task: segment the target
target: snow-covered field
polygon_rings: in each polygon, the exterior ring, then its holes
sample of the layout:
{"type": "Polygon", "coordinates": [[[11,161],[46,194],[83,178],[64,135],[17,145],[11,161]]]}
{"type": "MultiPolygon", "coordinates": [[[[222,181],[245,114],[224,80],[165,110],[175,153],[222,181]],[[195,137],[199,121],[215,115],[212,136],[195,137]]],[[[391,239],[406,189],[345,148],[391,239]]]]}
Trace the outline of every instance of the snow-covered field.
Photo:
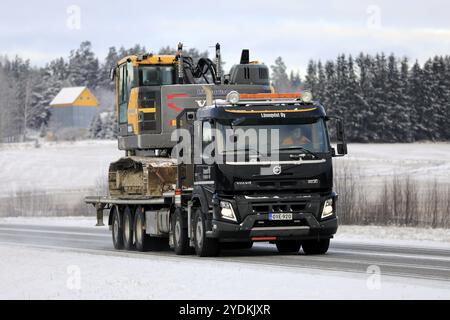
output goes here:
{"type": "Polygon", "coordinates": [[[335,163],[337,168],[348,165],[352,168],[356,168],[359,172],[359,177],[372,186],[378,187],[383,183],[385,179],[397,175],[403,178],[407,176],[423,183],[433,183],[435,179],[438,184],[450,184],[450,143],[416,143],[412,144],[351,144],[347,147],[349,152],[348,157],[337,159],[335,163]]]}
{"type": "MultiPolygon", "coordinates": [[[[117,141],[80,141],[78,142],[61,142],[45,143],[39,148],[34,147],[33,143],[23,144],[6,144],[0,145],[0,169],[0,195],[7,195],[14,191],[33,191],[37,190],[55,192],[78,190],[86,190],[94,188],[106,177],[109,163],[124,155],[124,152],[117,150],[117,141]]],[[[347,164],[358,170],[360,178],[371,184],[377,185],[385,178],[396,174],[404,176],[408,175],[421,181],[432,181],[436,179],[442,183],[450,183],[450,143],[417,143],[415,144],[349,144],[349,157],[337,159],[335,164],[338,168],[347,164]]]]}
{"type": "MultiPolygon", "coordinates": [[[[85,214],[92,208],[83,205],[82,197],[92,194],[105,194],[105,190],[109,163],[123,156],[125,152],[117,150],[117,141],[79,141],[77,142],[45,142],[37,149],[33,143],[0,144],[0,198],[10,198],[9,202],[4,202],[3,207],[14,208],[13,215],[52,215],[85,214]],[[20,199],[12,202],[11,199],[20,199]]],[[[375,197],[379,192],[386,181],[392,181],[392,177],[396,175],[402,178],[408,176],[416,181],[421,190],[428,188],[436,181],[440,187],[447,188],[450,184],[450,143],[416,143],[414,144],[350,144],[348,157],[335,159],[335,172],[349,171],[371,197],[375,197]]],[[[0,205],[0,215],[4,215],[6,210],[0,205]]]]}
{"type": "Polygon", "coordinates": [[[81,141],[79,142],[59,142],[45,143],[39,148],[35,148],[33,143],[6,144],[0,145],[0,195],[8,195],[14,192],[39,191],[56,192],[91,189],[100,183],[107,175],[109,164],[125,154],[117,149],[117,141],[81,141]]]}

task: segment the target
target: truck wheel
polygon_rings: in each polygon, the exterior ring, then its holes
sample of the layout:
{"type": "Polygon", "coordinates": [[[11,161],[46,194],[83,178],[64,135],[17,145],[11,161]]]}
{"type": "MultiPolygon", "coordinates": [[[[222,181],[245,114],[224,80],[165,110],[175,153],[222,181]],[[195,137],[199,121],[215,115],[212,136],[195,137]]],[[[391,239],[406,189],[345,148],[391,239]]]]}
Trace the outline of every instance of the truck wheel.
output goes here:
{"type": "Polygon", "coordinates": [[[110,213],[112,216],[112,236],[114,248],[117,250],[122,250],[124,246],[123,237],[122,224],[120,220],[121,220],[121,216],[117,206],[113,206],[110,211],[110,213]]]}
{"type": "Polygon", "coordinates": [[[148,250],[149,242],[149,238],[150,238],[146,233],[144,227],[145,229],[145,215],[141,212],[141,208],[137,208],[134,219],[134,227],[133,229],[136,249],[141,252],[144,252],[148,250]]]}
{"type": "Polygon", "coordinates": [[[133,248],[134,241],[133,232],[133,227],[134,221],[133,216],[131,210],[129,206],[126,206],[124,211],[123,218],[123,236],[124,248],[127,250],[132,250],[133,248]]]}
{"type": "Polygon", "coordinates": [[[301,247],[301,243],[302,242],[293,240],[291,241],[280,241],[276,242],[276,246],[278,250],[279,253],[298,253],[301,247]]]}
{"type": "Polygon", "coordinates": [[[189,245],[188,232],[187,224],[184,218],[180,209],[176,209],[173,215],[172,222],[172,234],[175,254],[180,255],[186,255],[192,253],[191,249],[189,245]]]}
{"type": "Polygon", "coordinates": [[[220,251],[220,247],[217,239],[207,238],[206,235],[206,223],[205,218],[201,210],[197,209],[195,216],[194,223],[194,235],[195,251],[198,256],[203,257],[210,257],[217,256],[220,251]]]}
{"type": "Polygon", "coordinates": [[[319,255],[324,254],[328,251],[330,242],[330,239],[324,239],[322,240],[312,240],[304,241],[302,244],[303,250],[306,255],[319,255]]]}

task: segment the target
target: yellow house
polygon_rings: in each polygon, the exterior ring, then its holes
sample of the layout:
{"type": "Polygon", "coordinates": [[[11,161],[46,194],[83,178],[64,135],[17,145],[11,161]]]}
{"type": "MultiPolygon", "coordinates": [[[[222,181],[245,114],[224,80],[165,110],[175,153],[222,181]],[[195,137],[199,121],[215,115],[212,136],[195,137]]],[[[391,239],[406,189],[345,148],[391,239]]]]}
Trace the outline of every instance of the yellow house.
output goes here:
{"type": "Polygon", "coordinates": [[[56,96],[50,104],[51,108],[51,122],[57,126],[62,127],[66,127],[87,128],[89,127],[93,117],[98,113],[98,107],[99,103],[95,97],[87,87],[71,87],[69,88],[63,88],[56,96]]]}

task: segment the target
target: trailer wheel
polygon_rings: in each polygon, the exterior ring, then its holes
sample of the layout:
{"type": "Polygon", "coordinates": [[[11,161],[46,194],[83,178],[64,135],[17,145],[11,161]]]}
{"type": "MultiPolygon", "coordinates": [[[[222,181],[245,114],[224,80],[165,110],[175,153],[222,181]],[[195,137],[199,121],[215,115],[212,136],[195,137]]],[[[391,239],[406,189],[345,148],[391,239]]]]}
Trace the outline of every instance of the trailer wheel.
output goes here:
{"type": "Polygon", "coordinates": [[[192,251],[189,245],[188,230],[187,224],[182,214],[181,209],[176,209],[173,215],[172,222],[172,238],[174,246],[174,250],[177,255],[184,255],[191,254],[192,251]]]}
{"type": "Polygon", "coordinates": [[[146,233],[145,227],[146,225],[145,218],[145,214],[141,211],[141,207],[138,207],[135,212],[134,223],[134,232],[135,246],[137,250],[141,252],[150,251],[162,251],[168,249],[168,239],[164,238],[152,237],[146,233]]]}
{"type": "Polygon", "coordinates": [[[209,238],[206,237],[206,223],[205,218],[201,210],[202,209],[197,209],[195,216],[194,223],[194,235],[195,251],[198,256],[203,257],[211,257],[216,256],[220,253],[220,248],[219,243],[217,239],[209,238]]]}
{"type": "Polygon", "coordinates": [[[139,206],[136,210],[134,220],[134,227],[133,229],[136,249],[141,252],[144,252],[148,250],[150,236],[146,234],[145,229],[145,215],[141,212],[141,208],[139,206]]]}
{"type": "Polygon", "coordinates": [[[121,216],[117,206],[113,206],[110,211],[110,215],[112,216],[112,236],[114,248],[117,250],[122,250],[124,246],[123,237],[122,225],[121,220],[121,216]]]}
{"type": "Polygon", "coordinates": [[[279,253],[298,253],[301,247],[301,243],[302,242],[293,240],[291,241],[280,241],[276,242],[276,246],[278,250],[279,253]]]}
{"type": "Polygon", "coordinates": [[[328,251],[330,242],[330,239],[323,239],[321,240],[312,240],[304,241],[302,244],[303,250],[306,255],[320,255],[324,254],[328,251]]]}
{"type": "Polygon", "coordinates": [[[133,249],[134,241],[133,233],[134,225],[133,227],[134,222],[133,215],[131,210],[129,206],[126,206],[123,215],[123,236],[124,248],[127,250],[131,250],[133,249]]]}

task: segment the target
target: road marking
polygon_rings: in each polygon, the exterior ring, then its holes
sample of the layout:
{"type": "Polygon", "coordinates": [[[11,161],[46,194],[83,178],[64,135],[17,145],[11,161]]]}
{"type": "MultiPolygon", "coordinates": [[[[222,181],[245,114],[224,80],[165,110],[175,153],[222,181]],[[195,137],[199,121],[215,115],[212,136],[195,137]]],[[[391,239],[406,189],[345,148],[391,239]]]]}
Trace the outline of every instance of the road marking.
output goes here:
{"type": "Polygon", "coordinates": [[[0,227],[0,234],[4,233],[5,232],[10,232],[14,231],[16,232],[37,233],[60,234],[67,235],[76,235],[85,236],[104,237],[110,237],[110,235],[105,234],[81,232],[61,231],[48,230],[42,229],[36,229],[16,228],[4,228],[0,227]]]}
{"type": "Polygon", "coordinates": [[[331,251],[332,252],[349,254],[350,255],[358,255],[373,256],[402,258],[413,259],[426,260],[445,261],[449,261],[450,263],[450,257],[442,256],[425,256],[421,254],[409,253],[398,253],[376,252],[370,252],[360,251],[352,249],[348,250],[344,249],[330,249],[331,251]]]}

